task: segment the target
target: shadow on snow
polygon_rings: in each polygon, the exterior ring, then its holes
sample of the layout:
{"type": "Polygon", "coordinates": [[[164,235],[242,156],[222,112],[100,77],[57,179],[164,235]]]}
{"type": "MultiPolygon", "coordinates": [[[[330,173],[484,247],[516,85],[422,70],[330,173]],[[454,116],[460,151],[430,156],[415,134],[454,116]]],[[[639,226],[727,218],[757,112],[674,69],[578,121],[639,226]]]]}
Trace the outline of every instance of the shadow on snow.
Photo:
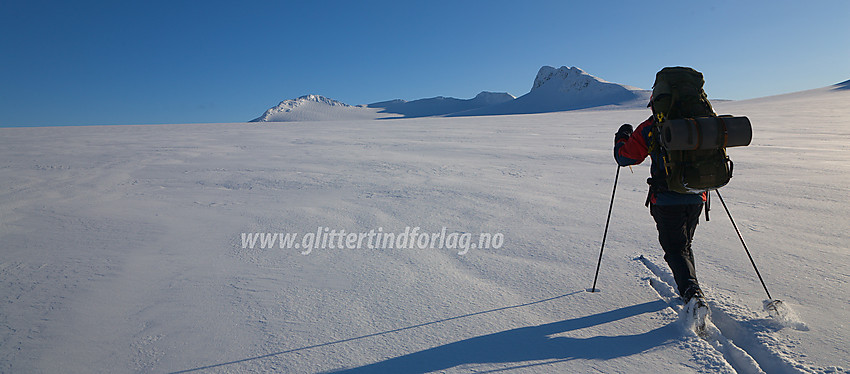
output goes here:
{"type": "MultiPolygon", "coordinates": [[[[505,363],[518,363],[543,360],[565,361],[575,359],[595,359],[602,360],[633,355],[667,344],[679,335],[673,323],[648,332],[633,335],[599,336],[588,338],[550,337],[556,334],[582,329],[661,310],[668,306],[664,301],[656,300],[593,315],[535,326],[524,327],[471,338],[359,367],[339,370],[333,373],[423,373],[442,370],[466,364],[505,363]]],[[[221,363],[173,372],[172,374],[193,372],[264,359],[285,354],[365,339],[469,317],[548,302],[585,292],[577,291],[550,298],[442,319],[429,322],[381,332],[221,363]]],[[[521,364],[522,368],[539,364],[521,364]]]]}
{"type": "MultiPolygon", "coordinates": [[[[535,326],[519,328],[459,341],[356,368],[336,371],[334,373],[424,373],[443,370],[466,364],[505,363],[518,363],[543,360],[565,361],[575,359],[588,359],[603,360],[633,355],[667,344],[679,335],[676,325],[671,324],[643,333],[634,335],[600,336],[587,338],[549,337],[552,335],[604,324],[610,322],[661,310],[668,306],[664,301],[654,301],[588,316],[535,326]]],[[[534,366],[536,364],[524,364],[520,367],[534,366]]],[[[541,364],[553,363],[548,361],[541,364]]]]}

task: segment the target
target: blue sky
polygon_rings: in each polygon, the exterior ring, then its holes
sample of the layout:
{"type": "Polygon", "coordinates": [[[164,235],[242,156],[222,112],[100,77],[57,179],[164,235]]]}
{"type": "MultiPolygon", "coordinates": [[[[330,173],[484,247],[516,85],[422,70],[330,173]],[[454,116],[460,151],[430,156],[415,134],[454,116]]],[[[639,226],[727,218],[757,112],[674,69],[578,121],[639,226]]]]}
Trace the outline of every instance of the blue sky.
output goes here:
{"type": "Polygon", "coordinates": [[[707,78],[706,92],[713,98],[745,99],[821,87],[850,79],[850,1],[530,1],[366,1],[83,1],[6,0],[0,7],[0,126],[234,122],[249,121],[280,101],[314,93],[356,105],[398,98],[410,100],[436,96],[470,98],[482,90],[509,92],[517,97],[528,92],[540,66],[576,66],[605,80],[650,89],[656,71],[665,66],[688,65],[702,71],[707,78]]]}

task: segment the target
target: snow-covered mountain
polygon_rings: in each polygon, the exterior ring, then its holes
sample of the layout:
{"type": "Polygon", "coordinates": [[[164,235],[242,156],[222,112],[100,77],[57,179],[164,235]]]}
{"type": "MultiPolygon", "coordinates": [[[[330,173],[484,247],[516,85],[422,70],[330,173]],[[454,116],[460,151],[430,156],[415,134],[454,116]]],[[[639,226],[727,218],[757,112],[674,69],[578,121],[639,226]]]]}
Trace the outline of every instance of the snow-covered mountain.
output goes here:
{"type": "Polygon", "coordinates": [[[563,66],[557,69],[550,66],[542,66],[535,78],[530,92],[512,101],[461,113],[453,114],[460,116],[485,115],[520,114],[555,112],[600,107],[614,107],[621,108],[645,106],[652,92],[634,87],[605,81],[589,74],[577,67],[567,67],[563,66]]]}
{"type": "Polygon", "coordinates": [[[634,87],[605,81],[589,74],[576,67],[562,67],[557,69],[550,66],[543,66],[536,75],[530,92],[518,98],[507,93],[481,92],[473,99],[460,99],[449,97],[438,97],[408,101],[399,99],[374,103],[366,105],[353,106],[317,95],[308,95],[292,100],[283,101],[252,122],[270,122],[369,119],[403,117],[501,115],[553,112],[600,107],[614,107],[618,108],[641,107],[648,101],[651,92],[634,87]]]}
{"type": "Polygon", "coordinates": [[[512,101],[516,98],[508,93],[485,92],[480,93],[475,97],[471,99],[460,99],[449,97],[438,97],[408,101],[398,99],[394,100],[369,104],[368,107],[382,109],[381,113],[394,113],[403,115],[406,117],[420,117],[444,115],[486,107],[512,101]]]}
{"type": "Polygon", "coordinates": [[[261,116],[250,122],[286,122],[309,121],[355,120],[372,119],[387,117],[388,116],[378,114],[378,110],[362,106],[353,106],[319,95],[307,95],[294,99],[286,100],[281,102],[276,106],[269,109],[261,116]]]}

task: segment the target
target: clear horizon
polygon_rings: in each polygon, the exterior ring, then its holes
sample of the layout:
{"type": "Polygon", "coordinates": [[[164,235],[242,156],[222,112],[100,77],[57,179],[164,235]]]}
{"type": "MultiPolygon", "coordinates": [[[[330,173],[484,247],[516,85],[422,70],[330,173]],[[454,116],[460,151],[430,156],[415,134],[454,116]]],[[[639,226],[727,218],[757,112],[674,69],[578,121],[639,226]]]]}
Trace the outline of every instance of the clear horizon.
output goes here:
{"type": "Polygon", "coordinates": [[[409,3],[387,1],[302,3],[264,2],[195,2],[21,1],[4,5],[0,17],[0,48],[7,52],[0,59],[0,127],[35,126],[243,122],[256,117],[281,101],[313,93],[354,105],[397,99],[411,100],[439,96],[471,98],[481,91],[506,92],[518,97],[528,92],[540,66],[576,66],[604,80],[649,90],[656,71],[665,66],[690,65],[706,74],[706,90],[711,98],[740,100],[818,88],[850,80],[850,51],[843,47],[850,34],[845,18],[850,12],[850,2],[834,0],[811,3],[719,1],[709,6],[668,1],[633,3],[534,1],[525,2],[487,1],[409,3]]]}

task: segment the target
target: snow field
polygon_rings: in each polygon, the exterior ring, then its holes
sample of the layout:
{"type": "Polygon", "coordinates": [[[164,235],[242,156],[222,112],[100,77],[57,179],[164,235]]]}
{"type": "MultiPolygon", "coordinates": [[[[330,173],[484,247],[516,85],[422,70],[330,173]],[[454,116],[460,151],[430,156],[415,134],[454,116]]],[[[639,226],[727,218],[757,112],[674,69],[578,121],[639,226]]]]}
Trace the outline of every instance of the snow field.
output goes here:
{"type": "Polygon", "coordinates": [[[700,280],[708,291],[720,345],[689,335],[676,309],[651,217],[643,206],[647,165],[622,170],[597,293],[585,292],[592,281],[615,171],[611,151],[613,132],[623,123],[637,124],[648,116],[648,110],[584,111],[508,116],[293,123],[126,126],[2,129],[0,165],[0,281],[0,372],[426,372],[509,371],[514,372],[756,372],[847,372],[850,264],[845,187],[850,181],[847,92],[823,89],[786,96],[716,105],[718,112],[750,116],[755,129],[753,146],[729,150],[736,165],[733,181],[722,192],[772,292],[797,312],[809,330],[778,326],[760,309],[764,294],[717,200],[709,222],[700,222],[694,246],[700,280]],[[314,232],[318,226],[365,232],[371,229],[400,232],[407,226],[440,231],[505,233],[505,245],[497,250],[471,250],[465,255],[443,249],[316,250],[305,256],[296,250],[242,249],[240,232],[314,232]],[[656,267],[655,271],[635,259],[642,254],[656,267]]]}

